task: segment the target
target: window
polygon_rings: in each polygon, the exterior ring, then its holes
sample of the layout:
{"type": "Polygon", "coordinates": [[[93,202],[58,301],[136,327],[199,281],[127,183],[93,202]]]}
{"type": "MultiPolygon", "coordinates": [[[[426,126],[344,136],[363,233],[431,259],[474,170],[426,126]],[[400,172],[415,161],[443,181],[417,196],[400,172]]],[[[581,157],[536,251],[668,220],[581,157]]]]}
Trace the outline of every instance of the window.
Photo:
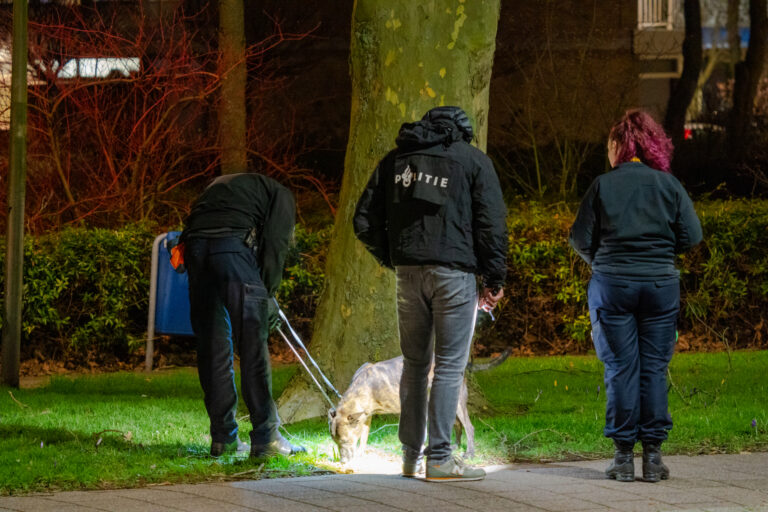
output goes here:
{"type": "Polygon", "coordinates": [[[677,12],[679,0],[638,0],[638,29],[661,29],[672,30],[677,12]]]}
{"type": "Polygon", "coordinates": [[[640,56],[640,78],[650,79],[665,78],[679,78],[682,71],[682,58],[678,55],[673,55],[667,56],[663,55],[653,56],[654,57],[640,56]]]}

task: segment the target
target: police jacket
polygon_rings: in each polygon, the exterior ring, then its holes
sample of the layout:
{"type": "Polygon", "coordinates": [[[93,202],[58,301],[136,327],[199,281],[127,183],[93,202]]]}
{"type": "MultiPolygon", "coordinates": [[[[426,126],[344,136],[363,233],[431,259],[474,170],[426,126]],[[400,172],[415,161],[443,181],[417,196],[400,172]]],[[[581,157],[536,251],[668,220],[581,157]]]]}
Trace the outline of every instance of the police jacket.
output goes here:
{"type": "Polygon", "coordinates": [[[284,264],[292,236],[295,222],[295,203],[291,192],[273,179],[258,174],[245,173],[220,176],[211,183],[193,205],[190,215],[186,219],[182,239],[190,237],[213,238],[232,236],[245,239],[249,231],[256,227],[257,258],[263,283],[270,294],[274,294],[280,284],[284,264]]]}
{"type": "Polygon", "coordinates": [[[463,140],[460,130],[450,121],[443,119],[436,122],[426,120],[402,125],[397,140],[397,148],[389,153],[377,166],[358,202],[354,218],[355,234],[382,266],[437,264],[481,275],[485,286],[494,288],[503,286],[506,275],[506,258],[508,243],[506,228],[506,209],[497,177],[490,159],[482,152],[463,140]]]}
{"type": "Polygon", "coordinates": [[[702,232],[700,223],[688,194],[676,178],[670,174],[653,169],[640,162],[628,162],[617,166],[614,170],[595,179],[582,200],[576,219],[571,229],[569,241],[578,254],[599,273],[626,277],[647,278],[680,275],[675,267],[675,255],[691,248],[702,240],[702,232]]]}

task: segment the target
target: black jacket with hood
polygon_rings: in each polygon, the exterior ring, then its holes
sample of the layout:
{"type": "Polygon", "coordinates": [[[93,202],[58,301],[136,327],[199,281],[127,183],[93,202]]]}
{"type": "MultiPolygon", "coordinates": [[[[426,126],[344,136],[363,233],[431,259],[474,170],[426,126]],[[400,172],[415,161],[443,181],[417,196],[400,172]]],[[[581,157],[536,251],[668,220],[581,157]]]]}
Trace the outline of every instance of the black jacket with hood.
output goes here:
{"type": "Polygon", "coordinates": [[[186,220],[182,238],[218,238],[232,236],[244,239],[252,228],[256,228],[258,237],[257,258],[262,281],[271,296],[275,293],[280,284],[284,265],[293,234],[295,221],[295,202],[291,192],[276,181],[263,175],[252,173],[222,175],[213,181],[195,202],[189,215],[186,220]]]}
{"type": "Polygon", "coordinates": [[[490,288],[502,287],[506,276],[506,259],[508,244],[506,225],[506,210],[497,176],[490,160],[483,152],[467,143],[473,138],[471,128],[464,112],[459,107],[439,107],[428,112],[420,122],[403,124],[396,140],[397,148],[389,153],[378,165],[358,202],[354,218],[355,235],[383,266],[436,264],[482,275],[484,285],[490,288]]]}

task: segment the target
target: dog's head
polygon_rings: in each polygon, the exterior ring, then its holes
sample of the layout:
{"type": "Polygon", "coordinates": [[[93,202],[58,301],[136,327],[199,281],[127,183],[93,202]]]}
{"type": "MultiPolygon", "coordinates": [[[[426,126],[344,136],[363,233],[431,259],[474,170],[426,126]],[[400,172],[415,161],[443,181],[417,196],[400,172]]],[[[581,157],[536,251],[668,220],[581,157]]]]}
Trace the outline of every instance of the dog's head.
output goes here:
{"type": "Polygon", "coordinates": [[[366,420],[366,413],[361,411],[352,413],[348,412],[343,409],[336,410],[331,408],[328,412],[329,429],[332,438],[339,448],[340,461],[343,463],[349,462],[354,457],[357,445],[362,433],[363,427],[366,420]]]}

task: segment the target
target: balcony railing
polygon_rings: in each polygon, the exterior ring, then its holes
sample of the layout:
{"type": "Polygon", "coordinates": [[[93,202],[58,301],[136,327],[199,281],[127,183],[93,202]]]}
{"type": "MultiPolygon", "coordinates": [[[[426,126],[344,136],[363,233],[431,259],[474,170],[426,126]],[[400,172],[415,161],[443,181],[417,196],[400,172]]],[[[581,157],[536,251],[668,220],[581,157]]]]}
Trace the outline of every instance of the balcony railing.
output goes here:
{"type": "Polygon", "coordinates": [[[679,0],[638,0],[638,29],[660,29],[673,30],[679,0]]]}

